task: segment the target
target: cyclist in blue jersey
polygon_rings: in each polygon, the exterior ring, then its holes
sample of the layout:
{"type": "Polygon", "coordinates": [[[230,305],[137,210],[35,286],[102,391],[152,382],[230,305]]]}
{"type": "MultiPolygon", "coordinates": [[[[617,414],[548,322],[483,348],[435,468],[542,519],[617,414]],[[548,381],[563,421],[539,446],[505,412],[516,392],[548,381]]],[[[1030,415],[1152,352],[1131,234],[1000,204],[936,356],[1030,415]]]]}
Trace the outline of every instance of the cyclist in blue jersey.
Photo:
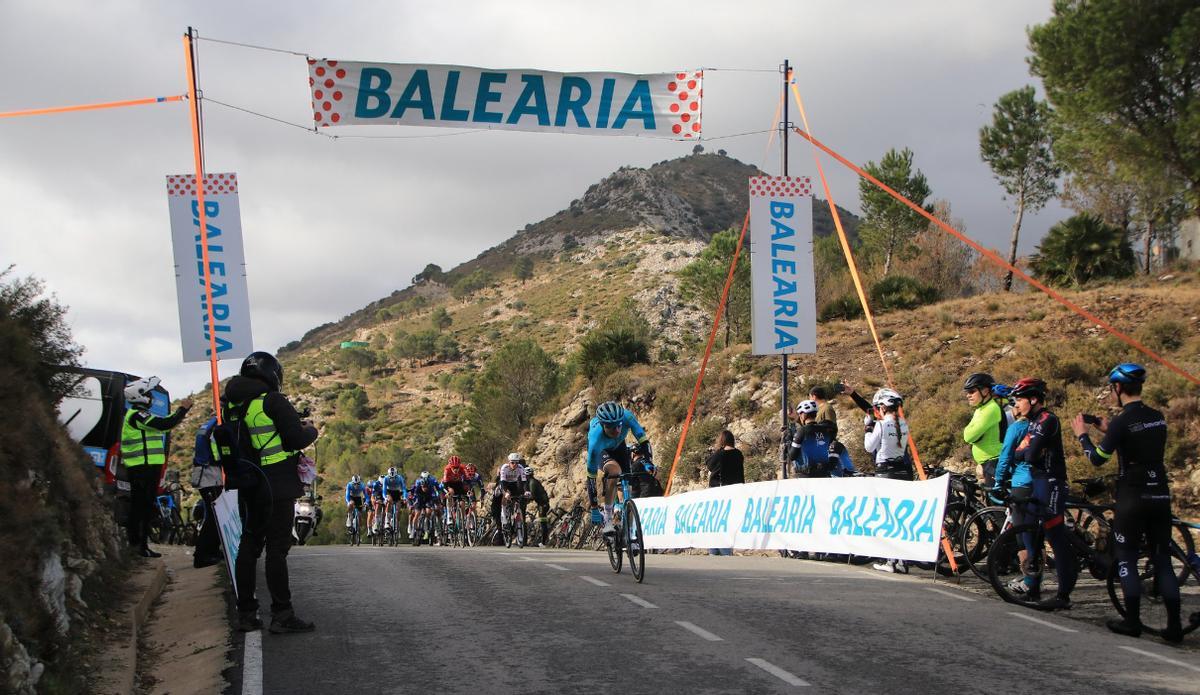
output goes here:
{"type": "Polygon", "coordinates": [[[384,498],[382,478],[382,475],[378,478],[371,479],[367,484],[367,497],[368,517],[367,521],[368,535],[374,535],[376,517],[382,514],[383,496],[384,498]]]}
{"type": "Polygon", "coordinates": [[[390,529],[392,507],[401,504],[407,492],[406,482],[403,474],[398,472],[395,467],[390,467],[386,475],[381,478],[383,486],[385,508],[384,510],[386,523],[390,529]]]}
{"type": "Polygon", "coordinates": [[[603,512],[604,534],[615,535],[615,528],[612,522],[613,494],[616,480],[607,476],[634,472],[630,450],[626,447],[626,439],[631,432],[637,441],[634,453],[639,461],[651,462],[652,452],[648,436],[632,412],[611,401],[600,404],[590,423],[587,450],[587,491],[593,511],[593,521],[596,515],[596,486],[594,480],[603,473],[604,477],[600,493],[603,512]]]}
{"type": "Polygon", "coordinates": [[[412,488],[412,500],[411,511],[415,521],[419,521],[422,517],[431,517],[438,505],[439,495],[437,481],[427,473],[423,473],[414,484],[412,488]]]}
{"type": "Polygon", "coordinates": [[[350,529],[353,509],[362,510],[364,503],[364,498],[366,493],[366,489],[359,476],[355,473],[346,485],[345,494],[345,499],[347,507],[347,512],[346,527],[350,529]]]}
{"type": "MultiPolygon", "coordinates": [[[[792,442],[789,458],[792,461],[796,477],[805,478],[825,478],[831,476],[834,462],[830,460],[830,450],[836,440],[836,426],[828,421],[818,421],[816,417],[819,406],[815,400],[805,400],[797,405],[794,416],[798,424],[792,442]]],[[[840,461],[836,462],[840,469],[840,461]]]]}

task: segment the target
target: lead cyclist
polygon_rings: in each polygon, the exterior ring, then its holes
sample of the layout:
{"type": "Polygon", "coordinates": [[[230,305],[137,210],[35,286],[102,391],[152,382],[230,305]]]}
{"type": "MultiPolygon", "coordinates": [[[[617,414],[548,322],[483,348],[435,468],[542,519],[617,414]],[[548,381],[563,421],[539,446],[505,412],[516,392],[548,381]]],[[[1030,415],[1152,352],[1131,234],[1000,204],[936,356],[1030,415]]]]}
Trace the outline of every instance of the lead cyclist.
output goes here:
{"type": "Polygon", "coordinates": [[[640,462],[651,462],[652,452],[648,436],[632,412],[613,401],[607,401],[599,406],[589,425],[587,455],[587,490],[592,512],[593,521],[597,520],[596,479],[603,475],[600,497],[602,508],[603,533],[607,536],[615,535],[613,521],[613,499],[617,475],[634,472],[634,457],[640,462]],[[637,441],[632,457],[625,440],[631,433],[637,441]]]}

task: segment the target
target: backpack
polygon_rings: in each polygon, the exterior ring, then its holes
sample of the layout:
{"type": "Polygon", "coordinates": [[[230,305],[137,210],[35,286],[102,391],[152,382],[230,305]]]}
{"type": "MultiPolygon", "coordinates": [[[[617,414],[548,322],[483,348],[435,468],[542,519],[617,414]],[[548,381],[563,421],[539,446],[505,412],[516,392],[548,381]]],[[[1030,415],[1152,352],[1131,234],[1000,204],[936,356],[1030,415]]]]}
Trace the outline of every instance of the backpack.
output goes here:
{"type": "Polygon", "coordinates": [[[249,429],[244,419],[249,405],[222,403],[222,421],[219,425],[214,416],[198,430],[193,461],[192,485],[199,488],[223,486],[229,490],[256,484],[258,479],[256,472],[261,460],[260,452],[253,447],[249,429]]]}

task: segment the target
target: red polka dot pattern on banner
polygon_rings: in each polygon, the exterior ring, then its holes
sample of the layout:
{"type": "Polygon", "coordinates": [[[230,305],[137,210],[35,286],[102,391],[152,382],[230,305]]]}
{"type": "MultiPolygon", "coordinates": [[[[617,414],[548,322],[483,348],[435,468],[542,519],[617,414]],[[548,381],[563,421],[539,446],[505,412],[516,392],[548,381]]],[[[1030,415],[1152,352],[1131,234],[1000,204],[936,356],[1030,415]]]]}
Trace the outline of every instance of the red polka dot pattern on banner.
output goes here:
{"type": "Polygon", "coordinates": [[[675,74],[672,79],[665,84],[666,90],[673,98],[668,108],[672,116],[671,120],[671,132],[686,139],[698,137],[701,131],[700,100],[703,94],[702,85],[703,71],[697,71],[690,73],[680,72],[675,74]]]}
{"type": "MultiPolygon", "coordinates": [[[[205,179],[204,195],[208,196],[237,193],[238,187],[236,173],[223,173],[221,174],[206,174],[205,179]]],[[[167,176],[167,191],[169,196],[194,197],[196,193],[195,180],[195,175],[167,176]]]]}
{"type": "Polygon", "coordinates": [[[347,103],[345,89],[353,84],[348,78],[349,72],[345,67],[338,67],[338,60],[310,59],[308,61],[310,72],[310,86],[312,90],[312,98],[313,120],[318,127],[327,127],[333,124],[340,123],[342,119],[351,115],[350,110],[353,106],[347,103]]]}
{"type": "Polygon", "coordinates": [[[810,177],[788,177],[751,177],[749,181],[749,192],[752,197],[762,197],[766,196],[777,197],[812,196],[812,186],[810,177]]]}

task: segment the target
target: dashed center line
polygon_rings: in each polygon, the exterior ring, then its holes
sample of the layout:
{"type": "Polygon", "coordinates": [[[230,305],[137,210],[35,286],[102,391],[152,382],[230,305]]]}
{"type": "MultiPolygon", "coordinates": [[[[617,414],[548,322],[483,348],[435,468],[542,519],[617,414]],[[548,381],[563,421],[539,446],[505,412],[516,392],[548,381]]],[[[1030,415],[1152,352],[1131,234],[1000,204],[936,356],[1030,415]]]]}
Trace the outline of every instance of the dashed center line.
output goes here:
{"type": "Polygon", "coordinates": [[[684,621],[673,621],[678,625],[704,639],[708,641],[722,641],[724,639],[690,622],[684,621]]]}
{"type": "Polygon", "coordinates": [[[976,599],[965,596],[959,593],[935,588],[926,587],[926,590],[935,593],[952,598],[968,602],[974,602],[976,599]]]}
{"type": "Polygon", "coordinates": [[[809,683],[789,672],[762,659],[756,658],[746,658],[747,661],[793,686],[809,686],[809,683]]]}
{"type": "Polygon", "coordinates": [[[1121,649],[1158,660],[1193,671],[1200,672],[1200,667],[1190,664],[1162,656],[1145,650],[1127,646],[1120,646],[1121,649]]]}
{"type": "Polygon", "coordinates": [[[545,566],[554,569],[562,571],[569,571],[569,568],[558,564],[552,563],[545,563],[545,566]]]}
{"type": "Polygon", "coordinates": [[[605,587],[611,586],[610,584],[589,576],[581,575],[580,578],[596,586],[605,587]]]}
{"type": "Polygon", "coordinates": [[[623,593],[624,594],[619,594],[633,603],[643,607],[653,609],[659,607],[635,595],[623,593]]]}
{"type": "Polygon", "coordinates": [[[1010,612],[1008,614],[1015,617],[1049,627],[1067,633],[1074,633],[1078,632],[1077,630],[1065,627],[1043,620],[1017,612],[1010,612]]]}

